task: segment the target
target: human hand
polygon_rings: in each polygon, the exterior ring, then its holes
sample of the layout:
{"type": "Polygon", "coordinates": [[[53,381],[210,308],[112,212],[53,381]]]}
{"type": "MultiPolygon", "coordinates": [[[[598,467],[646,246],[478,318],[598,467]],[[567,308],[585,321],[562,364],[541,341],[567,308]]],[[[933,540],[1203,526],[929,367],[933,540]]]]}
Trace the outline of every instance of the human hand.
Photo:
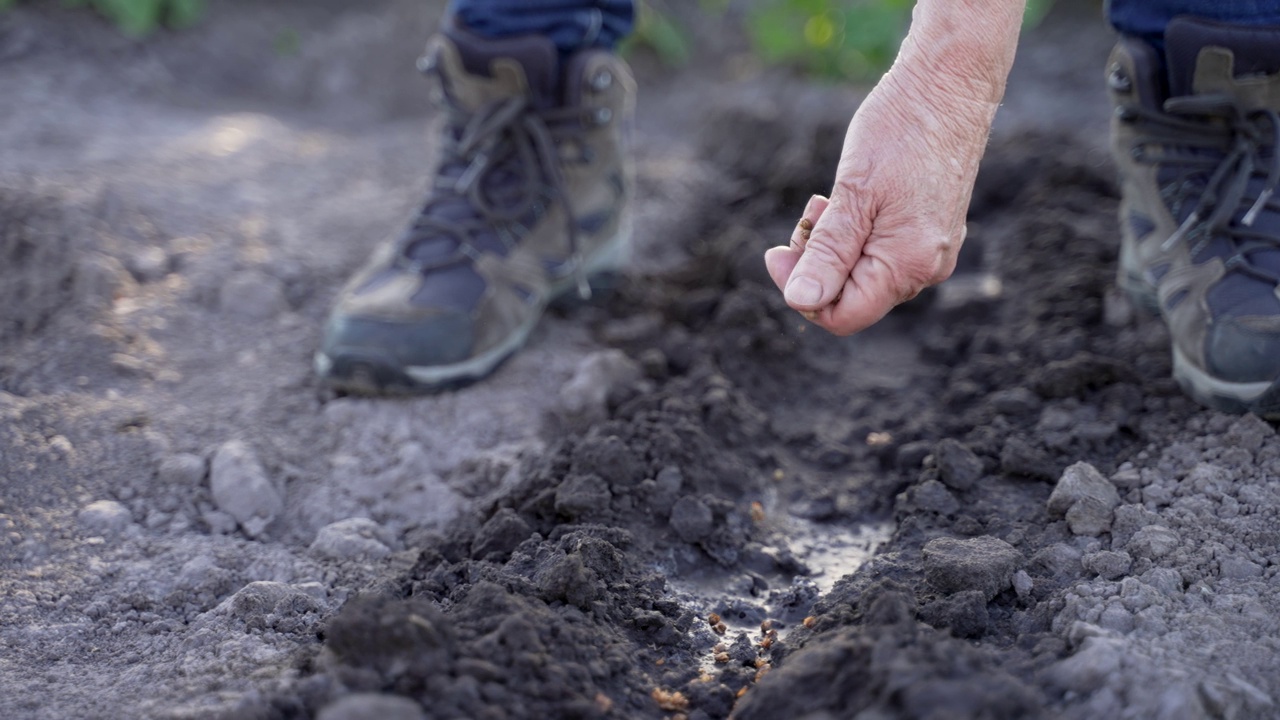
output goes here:
{"type": "Polygon", "coordinates": [[[949,278],[965,235],[965,220],[973,184],[1003,88],[1017,33],[1014,23],[1003,40],[1008,47],[980,68],[969,73],[941,70],[941,66],[902,58],[867,97],[850,124],[830,199],[818,195],[810,200],[788,246],[772,248],[764,255],[768,271],[790,306],[818,325],[841,336],[864,330],[926,287],[949,278]]]}

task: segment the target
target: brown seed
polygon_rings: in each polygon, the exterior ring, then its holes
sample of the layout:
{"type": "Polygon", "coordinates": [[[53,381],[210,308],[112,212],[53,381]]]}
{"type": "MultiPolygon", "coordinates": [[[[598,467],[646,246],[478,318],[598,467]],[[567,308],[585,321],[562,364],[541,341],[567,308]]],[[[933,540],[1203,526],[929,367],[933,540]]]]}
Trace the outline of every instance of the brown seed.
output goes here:
{"type": "Polygon", "coordinates": [[[665,665],[665,658],[660,658],[656,660],[655,664],[659,666],[665,665]]]}
{"type": "Polygon", "coordinates": [[[653,699],[662,710],[671,711],[682,711],[687,709],[689,705],[689,701],[681,692],[675,691],[669,691],[659,688],[655,688],[650,695],[653,699]]]}
{"type": "Polygon", "coordinates": [[[765,512],[762,504],[758,501],[753,501],[750,507],[751,519],[757,524],[762,523],[765,519],[765,512]]]}
{"type": "Polygon", "coordinates": [[[727,632],[727,626],[722,622],[716,624],[713,628],[713,630],[716,634],[723,635],[727,632]]]}
{"type": "Polygon", "coordinates": [[[606,695],[602,692],[598,692],[594,699],[596,707],[602,712],[607,713],[613,708],[613,701],[606,695]]]}
{"type": "Polygon", "coordinates": [[[746,694],[748,690],[748,686],[743,686],[735,695],[736,698],[741,698],[746,694]]]}
{"type": "Polygon", "coordinates": [[[727,646],[723,643],[717,643],[713,648],[713,653],[718,653],[727,652],[727,646]]]}
{"type": "Polygon", "coordinates": [[[773,628],[774,621],[770,619],[765,619],[761,624],[761,629],[762,633],[766,633],[773,628]]]}
{"type": "Polygon", "coordinates": [[[887,432],[870,432],[866,438],[866,445],[873,447],[883,447],[892,444],[893,440],[892,434],[887,432]]]}
{"type": "Polygon", "coordinates": [[[763,639],[759,644],[760,647],[767,650],[771,647],[774,642],[774,636],[770,636],[763,639]]]}
{"type": "Polygon", "coordinates": [[[717,664],[725,664],[729,662],[730,658],[729,654],[726,652],[720,652],[715,655],[714,659],[717,664]]]}
{"type": "Polygon", "coordinates": [[[757,657],[753,663],[754,667],[759,668],[767,664],[769,662],[762,658],[757,657]]]}
{"type": "Polygon", "coordinates": [[[759,682],[771,669],[771,665],[765,664],[764,666],[760,667],[754,678],[754,682],[759,682]]]}
{"type": "Polygon", "coordinates": [[[816,622],[816,616],[809,616],[804,619],[802,624],[806,628],[812,628],[816,622]]]}
{"type": "Polygon", "coordinates": [[[812,230],[814,226],[811,220],[807,218],[802,218],[799,222],[799,228],[804,232],[808,232],[812,230]]]}
{"type": "Polygon", "coordinates": [[[713,612],[709,615],[707,620],[709,625],[714,626],[721,623],[722,619],[718,613],[713,612]]]}

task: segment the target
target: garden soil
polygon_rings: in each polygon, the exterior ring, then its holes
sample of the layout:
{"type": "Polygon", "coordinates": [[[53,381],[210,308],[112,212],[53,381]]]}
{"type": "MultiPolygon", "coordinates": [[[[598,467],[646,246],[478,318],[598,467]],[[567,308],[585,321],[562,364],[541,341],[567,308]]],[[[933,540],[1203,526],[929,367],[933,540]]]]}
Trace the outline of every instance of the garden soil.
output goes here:
{"type": "Polygon", "coordinates": [[[309,371],[324,314],[342,280],[419,202],[430,160],[426,92],[410,68],[439,3],[215,2],[201,28],[140,41],[122,39],[91,17],[41,2],[0,15],[0,674],[0,718],[741,718],[1280,718],[1280,439],[1266,422],[1198,409],[1171,382],[1166,332],[1113,293],[1117,191],[1105,147],[1107,105],[1099,81],[1110,39],[1093,7],[1064,2],[1025,41],[975,194],[958,276],[853,339],[826,336],[786,309],[762,270],[761,252],[786,238],[807,197],[828,187],[856,89],[800,83],[760,69],[720,23],[685,10],[699,41],[692,68],[673,72],[639,55],[637,254],[631,273],[610,296],[549,313],[526,349],[488,381],[450,394],[390,402],[333,395],[309,371]]]}

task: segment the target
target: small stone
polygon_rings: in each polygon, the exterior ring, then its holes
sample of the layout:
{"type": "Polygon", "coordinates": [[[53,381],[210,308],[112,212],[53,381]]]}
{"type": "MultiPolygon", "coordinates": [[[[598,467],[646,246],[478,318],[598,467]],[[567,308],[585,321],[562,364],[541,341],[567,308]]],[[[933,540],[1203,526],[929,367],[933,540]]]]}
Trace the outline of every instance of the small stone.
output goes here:
{"type": "Polygon", "coordinates": [[[375,718],[379,720],[425,720],[426,716],[419,704],[406,697],[373,693],[358,693],[345,696],[320,710],[316,720],[367,720],[375,718]]]}
{"type": "Polygon", "coordinates": [[[1134,627],[1134,615],[1119,604],[1110,604],[1103,611],[1098,622],[1102,628],[1121,633],[1130,633],[1134,627]]]}
{"type": "Polygon", "coordinates": [[[1082,565],[1085,569],[1095,573],[1105,580],[1114,580],[1128,574],[1132,566],[1132,558],[1127,552],[1101,551],[1084,555],[1081,560],[1082,565]]]}
{"type": "Polygon", "coordinates": [[[988,601],[1011,585],[1013,573],[1023,562],[1023,556],[1009,543],[990,536],[983,536],[969,539],[940,538],[930,541],[923,549],[926,580],[938,591],[949,594],[969,590],[980,590],[988,601]]]}
{"type": "Polygon", "coordinates": [[[1006,474],[1033,478],[1054,479],[1058,474],[1055,464],[1045,452],[1018,436],[1010,436],[1006,441],[1001,451],[1000,460],[1001,470],[1006,474]]]}
{"type": "Polygon", "coordinates": [[[1233,579],[1242,580],[1262,577],[1264,570],[1262,566],[1244,557],[1225,557],[1219,561],[1220,577],[1224,579],[1233,579]]]}
{"type": "Polygon", "coordinates": [[[219,509],[231,515],[250,537],[258,537],[284,508],[283,498],[270,481],[251,448],[241,441],[235,440],[223,444],[214,455],[210,471],[210,482],[214,501],[219,509]]]}
{"type": "Polygon", "coordinates": [[[161,461],[158,470],[158,477],[162,484],[172,487],[192,487],[202,484],[207,470],[205,459],[197,455],[186,453],[179,453],[167,456],[161,461]]]}
{"type": "Polygon", "coordinates": [[[1117,641],[1094,636],[1086,638],[1079,651],[1049,668],[1048,679],[1054,684],[1066,690],[1070,690],[1082,694],[1086,694],[1101,688],[1110,678],[1118,676],[1121,664],[1121,653],[1117,641]]]}
{"type": "Polygon", "coordinates": [[[210,533],[217,535],[228,535],[235,531],[237,524],[235,518],[225,512],[218,510],[210,510],[202,513],[201,518],[209,528],[210,533]]]}
{"type": "Polygon", "coordinates": [[[1065,517],[1072,532],[1077,535],[1094,536],[1110,530],[1114,510],[1120,503],[1119,495],[1114,485],[1088,463],[1078,462],[1065,470],[1048,501],[1048,511],[1051,516],[1065,517]]]}
{"type": "Polygon", "coordinates": [[[918,470],[927,456],[932,452],[933,444],[928,441],[913,441],[901,445],[896,451],[895,464],[898,469],[907,472],[918,470]]]}
{"type": "Polygon", "coordinates": [[[993,409],[1000,413],[1008,415],[1025,415],[1039,411],[1042,405],[1041,398],[1029,389],[1022,386],[995,392],[988,398],[993,409]]]}
{"type": "Polygon", "coordinates": [[[571,518],[577,518],[601,513],[609,508],[612,498],[612,494],[607,483],[597,475],[575,475],[569,477],[557,488],[555,496],[555,508],[557,512],[571,518]]]}
{"type": "Polygon", "coordinates": [[[957,511],[961,505],[955,497],[942,483],[929,478],[911,490],[911,497],[921,510],[935,512],[941,515],[948,515],[957,511]]]}
{"type": "Polygon", "coordinates": [[[91,502],[78,513],[77,520],[81,528],[87,532],[95,535],[112,536],[117,535],[131,524],[132,516],[128,508],[119,502],[107,500],[91,502]]]}
{"type": "Polygon", "coordinates": [[[334,559],[377,559],[387,556],[391,551],[388,546],[392,541],[388,532],[373,520],[366,518],[350,518],[327,525],[319,531],[309,550],[313,555],[334,559]]]}
{"type": "Polygon", "coordinates": [[[638,382],[644,374],[642,368],[624,353],[615,349],[592,352],[580,361],[571,379],[559,389],[559,409],[567,416],[590,419],[604,419],[608,413],[608,399],[614,391],[638,382]]]}
{"type": "Polygon", "coordinates": [[[235,274],[222,285],[219,291],[219,304],[224,312],[250,319],[264,320],[274,317],[287,309],[287,301],[283,285],[280,280],[257,270],[247,270],[235,274]]]}
{"type": "Polygon", "coordinates": [[[1266,440],[1275,437],[1276,431],[1270,424],[1253,414],[1248,414],[1241,417],[1231,425],[1223,439],[1224,447],[1239,447],[1252,452],[1258,451],[1266,440]]]}
{"type": "Polygon", "coordinates": [[[221,603],[214,611],[224,612],[249,624],[261,624],[270,614],[292,614],[309,611],[318,611],[322,608],[315,599],[291,585],[272,581],[256,581],[248,584],[221,603]]]}
{"type": "Polygon", "coordinates": [[[171,269],[170,259],[166,251],[162,248],[154,246],[148,246],[130,255],[127,260],[127,268],[140,283],[152,282],[165,276],[171,269]]]}
{"type": "Polygon", "coordinates": [[[1030,597],[1034,589],[1034,582],[1030,575],[1024,570],[1019,570],[1013,575],[1012,583],[1017,597],[1021,600],[1025,600],[1030,597]]]}
{"type": "Polygon", "coordinates": [[[472,557],[482,560],[491,553],[508,554],[533,533],[533,528],[511,508],[501,508],[481,528],[472,543],[472,557]]]}
{"type": "Polygon", "coordinates": [[[944,439],[935,446],[934,453],[935,461],[938,467],[940,480],[949,487],[959,490],[966,490],[974,486],[983,473],[983,463],[970,449],[953,439],[944,439]]]}
{"type": "Polygon", "coordinates": [[[1127,550],[1135,557],[1156,560],[1165,556],[1174,551],[1180,543],[1180,538],[1176,532],[1161,526],[1149,526],[1143,528],[1133,535],[1127,546],[1127,550]]]}
{"type": "Polygon", "coordinates": [[[1043,568],[1056,578],[1073,578],[1079,575],[1082,569],[1082,554],[1080,550],[1064,543],[1055,543],[1037,552],[1032,558],[1033,563],[1043,568]]]}
{"type": "Polygon", "coordinates": [[[713,529],[714,519],[712,511],[705,503],[693,496],[684,496],[677,501],[672,509],[670,517],[670,524],[683,541],[691,543],[697,542],[707,537],[713,529]]]}

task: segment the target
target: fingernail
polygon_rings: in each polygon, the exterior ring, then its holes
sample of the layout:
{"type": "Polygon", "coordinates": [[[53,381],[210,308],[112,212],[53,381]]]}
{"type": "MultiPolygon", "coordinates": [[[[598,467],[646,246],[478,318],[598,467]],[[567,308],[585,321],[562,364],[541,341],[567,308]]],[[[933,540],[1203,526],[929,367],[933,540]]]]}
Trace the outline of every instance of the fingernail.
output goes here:
{"type": "Polygon", "coordinates": [[[788,303],[795,305],[815,305],[820,301],[822,294],[822,288],[816,281],[808,277],[800,276],[790,280],[786,286],[784,295],[788,303]]]}

